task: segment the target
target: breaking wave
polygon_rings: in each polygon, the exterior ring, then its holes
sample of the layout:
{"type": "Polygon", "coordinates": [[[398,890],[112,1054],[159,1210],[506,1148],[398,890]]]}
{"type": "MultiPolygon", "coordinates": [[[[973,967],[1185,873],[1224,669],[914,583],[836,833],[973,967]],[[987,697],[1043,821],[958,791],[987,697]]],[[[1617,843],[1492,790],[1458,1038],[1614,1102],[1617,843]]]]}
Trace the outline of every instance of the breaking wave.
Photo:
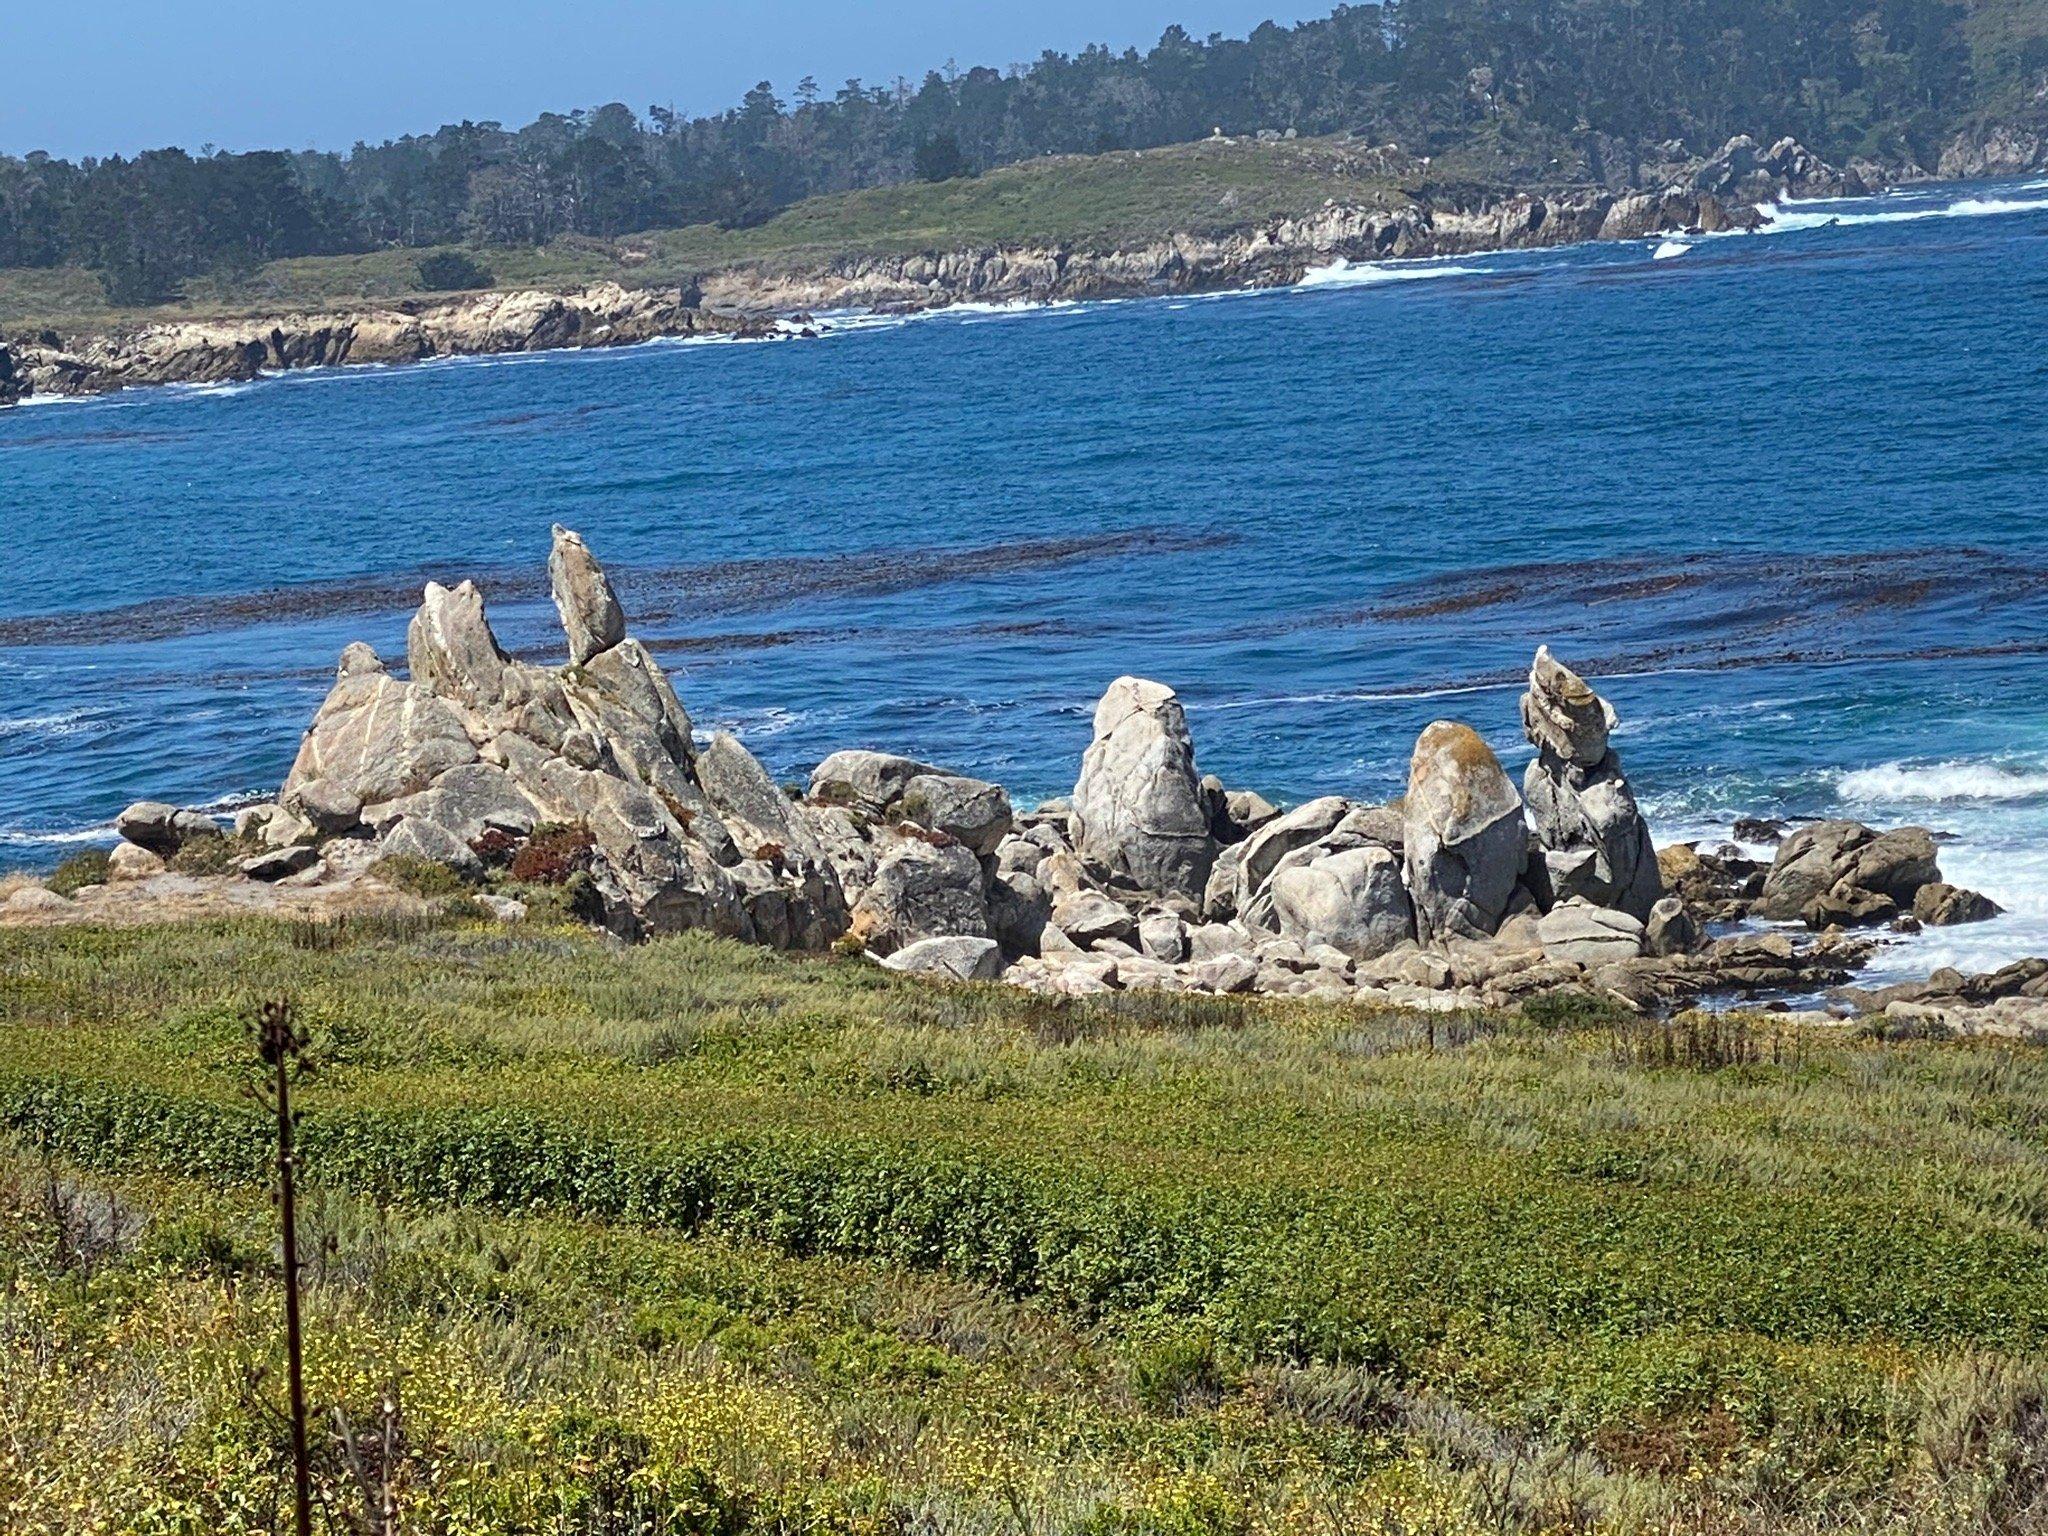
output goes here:
{"type": "Polygon", "coordinates": [[[1432,266],[1409,261],[1399,261],[1355,263],[1339,256],[1326,265],[1308,269],[1296,285],[1302,288],[1368,286],[1382,283],[1448,277],[1480,277],[1492,275],[1487,269],[1454,265],[1432,266]]]}
{"type": "Polygon", "coordinates": [[[2015,768],[1994,763],[1953,761],[1919,765],[1894,762],[1843,774],[1836,788],[1843,800],[1858,804],[1953,803],[1976,801],[2012,802],[2048,797],[2048,770],[2015,768]]]}
{"type": "Polygon", "coordinates": [[[107,723],[85,710],[74,710],[52,714],[9,718],[0,717],[0,742],[19,738],[46,739],[96,733],[108,728],[107,723]]]}
{"type": "Polygon", "coordinates": [[[2048,211],[2048,199],[1964,198],[1951,203],[1930,203],[1910,207],[1868,211],[1831,202],[1789,205],[1772,202],[1760,205],[1757,212],[1764,218],[1761,233],[1785,233],[1833,227],[1852,227],[1911,222],[1940,218],[1971,218],[2048,211]]]}

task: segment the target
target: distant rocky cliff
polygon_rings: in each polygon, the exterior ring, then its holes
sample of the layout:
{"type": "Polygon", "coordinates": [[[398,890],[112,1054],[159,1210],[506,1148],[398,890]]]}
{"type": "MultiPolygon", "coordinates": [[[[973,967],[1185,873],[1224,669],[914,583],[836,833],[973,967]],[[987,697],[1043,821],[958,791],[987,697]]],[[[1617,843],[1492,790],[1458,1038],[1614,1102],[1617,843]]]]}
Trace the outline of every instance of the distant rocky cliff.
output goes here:
{"type": "MultiPolygon", "coordinates": [[[[1405,162],[1417,181],[1412,191],[1374,205],[1340,203],[1218,234],[1180,234],[1109,248],[1076,243],[974,246],[883,255],[850,253],[809,265],[765,261],[733,264],[680,288],[628,288],[608,281],[575,292],[515,291],[270,316],[166,322],[73,339],[46,332],[0,340],[0,406],[32,396],[77,396],[148,384],[226,382],[279,370],[350,363],[403,363],[437,357],[624,345],[667,336],[802,334],[777,319],[845,309],[924,310],[965,302],[1048,302],[1284,285],[1327,262],[1428,257],[1756,227],[1759,205],[1782,198],[1862,195],[1897,177],[1927,175],[1920,167],[1831,166],[1788,138],[1765,147],[1743,135],[1709,158],[1686,157],[1680,145],[1642,168],[1655,186],[1510,190],[1432,185],[1426,162],[1405,162]]],[[[2004,129],[1978,140],[1957,140],[1939,161],[1942,175],[2012,174],[2048,161],[2048,143],[2033,133],[2004,129]]]]}

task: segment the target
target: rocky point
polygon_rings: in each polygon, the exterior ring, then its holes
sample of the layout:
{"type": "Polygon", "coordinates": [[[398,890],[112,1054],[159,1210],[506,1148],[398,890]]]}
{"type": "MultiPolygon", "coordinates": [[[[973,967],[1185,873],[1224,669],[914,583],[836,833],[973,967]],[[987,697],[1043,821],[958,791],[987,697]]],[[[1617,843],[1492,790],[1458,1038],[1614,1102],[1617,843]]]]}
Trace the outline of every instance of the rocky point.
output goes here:
{"type": "MultiPolygon", "coordinates": [[[[1072,796],[1020,812],[1001,785],[873,747],[831,753],[801,787],[784,787],[729,733],[700,739],[668,675],[637,638],[609,577],[579,534],[556,526],[547,567],[567,656],[550,666],[507,655],[475,585],[429,583],[409,627],[403,676],[362,643],[347,646],[275,801],[239,811],[231,835],[202,813],[150,801],[123,811],[105,882],[67,898],[33,887],[0,904],[0,921],[37,923],[241,910],[320,916],[416,891],[427,868],[500,918],[519,919],[537,890],[627,940],[693,929],[798,952],[855,947],[892,969],[1072,995],[1142,988],[1297,995],[1431,1008],[1510,1007],[1552,990],[1591,992],[1633,1009],[1659,1009],[1710,994],[1813,997],[1844,985],[1875,946],[1869,929],[1982,920],[1996,905],[1943,881],[1932,833],[1837,822],[1746,829],[1781,841],[1767,868],[1733,848],[1655,847],[1615,748],[1613,710],[1581,676],[1539,647],[1519,707],[1532,756],[1519,788],[1477,729],[1458,720],[1432,722],[1415,742],[1405,794],[1384,803],[1331,794],[1285,809],[1201,772],[1185,709],[1167,684],[1121,676],[1102,694],[1072,796]]],[[[2048,1013],[2048,979],[2022,966],[1986,979],[1938,975],[1924,988],[1838,995],[1844,1005],[1909,1019],[1967,1014],[1998,1028],[2048,1013]]]]}

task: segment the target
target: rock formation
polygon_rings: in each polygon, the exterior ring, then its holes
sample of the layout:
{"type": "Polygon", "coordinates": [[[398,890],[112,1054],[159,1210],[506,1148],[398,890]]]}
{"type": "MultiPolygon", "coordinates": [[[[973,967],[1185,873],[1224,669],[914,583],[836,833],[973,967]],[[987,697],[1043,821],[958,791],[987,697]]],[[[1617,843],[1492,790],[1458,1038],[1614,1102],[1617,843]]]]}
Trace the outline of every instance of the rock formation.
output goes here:
{"type": "Polygon", "coordinates": [[[333,837],[371,838],[382,855],[406,855],[473,873],[550,825],[573,827],[589,837],[584,869],[609,926],[627,935],[699,927],[722,934],[814,948],[829,944],[847,925],[846,899],[822,847],[739,743],[721,737],[705,755],[719,770],[709,788],[700,774],[687,715],[663,671],[641,644],[627,636],[618,600],[579,536],[558,526],[550,565],[555,599],[571,644],[572,664],[556,670],[514,660],[498,644],[475,586],[429,584],[408,632],[409,679],[400,681],[363,645],[349,646],[261,835],[274,846],[306,844],[333,837]]]}
{"type": "MultiPolygon", "coordinates": [[[[806,793],[783,789],[734,736],[699,737],[667,674],[630,630],[615,587],[578,534],[555,527],[548,569],[569,659],[547,667],[506,654],[475,585],[429,583],[407,631],[407,675],[398,677],[364,644],[348,646],[275,804],[243,809],[231,842],[209,816],[147,801],[121,814],[124,848],[74,901],[39,889],[9,899],[0,921],[50,923],[147,910],[342,913],[393,889],[420,860],[455,872],[492,917],[520,921],[546,886],[561,886],[568,910],[631,938],[690,929],[811,952],[850,939],[891,969],[956,981],[994,980],[1071,996],[1140,988],[1319,997],[1427,1007],[1506,1007],[1559,988],[1586,990],[1633,1009],[1665,1006],[1712,991],[1816,991],[1845,982],[1874,944],[1840,931],[1849,924],[1970,922],[1997,912],[1984,898],[1941,882],[1930,833],[1821,822],[1785,834],[1768,873],[1736,848],[1654,850],[1612,747],[1613,712],[1580,678],[1539,649],[1520,716],[1534,747],[1526,800],[1471,726],[1439,720],[1416,741],[1405,798],[1389,805],[1328,795],[1286,810],[1199,774],[1185,713],[1169,687],[1123,676],[1102,695],[1073,798],[1019,813],[1001,786],[883,750],[840,750],[816,765],[806,793]],[[1705,925],[1756,915],[1803,920],[1816,933],[1705,937],[1705,925]]],[[[1983,986],[1956,981],[1938,1005],[1970,1007],[1983,986]]],[[[2001,998],[2037,978],[1998,979],[2001,998]]]]}
{"type": "Polygon", "coordinates": [[[1084,755],[1072,802],[1074,845],[1084,861],[1137,888],[1201,901],[1218,850],[1212,827],[1218,810],[1203,792],[1184,712],[1173,690],[1158,683],[1127,676],[1113,681],[1095,711],[1093,740],[1084,755]]]}
{"type": "Polygon", "coordinates": [[[1757,915],[1774,920],[1802,920],[1815,927],[1883,922],[1913,908],[1919,892],[1941,880],[1934,836],[1924,828],[1908,827],[1882,833],[1860,823],[1828,820],[1796,829],[1782,841],[1755,908],[1757,915]]]}
{"type": "Polygon", "coordinates": [[[1628,913],[1641,925],[1664,892],[1652,840],[1609,740],[1614,721],[1613,710],[1578,675],[1556,661],[1545,646],[1538,649],[1520,709],[1525,733],[1538,754],[1525,774],[1524,791],[1530,825],[1541,847],[1546,883],[1556,902],[1579,901],[1628,913]]]}
{"type": "Polygon", "coordinates": [[[1418,935],[1424,943],[1492,937],[1509,911],[1523,874],[1526,848],[1521,799],[1493,752],[1470,726],[1441,720],[1425,728],[1413,752],[1405,810],[1405,849],[1408,884],[1414,903],[1418,935]]]}

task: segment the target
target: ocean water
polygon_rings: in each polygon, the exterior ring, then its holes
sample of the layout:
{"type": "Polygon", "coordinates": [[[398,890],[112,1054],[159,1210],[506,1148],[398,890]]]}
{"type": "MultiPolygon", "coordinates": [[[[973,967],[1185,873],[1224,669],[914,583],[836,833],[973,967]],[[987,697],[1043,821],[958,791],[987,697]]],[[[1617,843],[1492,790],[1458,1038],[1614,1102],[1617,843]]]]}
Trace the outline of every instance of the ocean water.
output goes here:
{"type": "Polygon", "coordinates": [[[213,806],[274,791],[344,643],[361,637],[396,659],[421,580],[478,578],[507,647],[537,658],[560,652],[542,573],[551,521],[577,526],[614,571],[638,631],[672,668],[700,729],[731,728],[786,779],[837,746],[889,747],[1003,781],[1027,801],[1070,788],[1096,694],[1122,671],[1169,680],[1187,703],[1203,767],[1279,799],[1397,794],[1416,732],[1439,716],[1472,722],[1520,772],[1516,695],[1538,641],[1592,676],[1621,712],[1618,748],[1660,837],[1724,836],[1740,814],[1920,821],[1946,835],[1944,870],[2003,902],[2007,918],[1898,945],[1877,976],[2048,951],[2048,181],[1945,187],[1780,209],[1767,231],[1399,264],[1332,264],[1296,288],[1221,296],[835,319],[819,340],[692,344],[342,370],[0,411],[0,864],[46,865],[106,832],[114,811],[142,795],[213,806]]]}

